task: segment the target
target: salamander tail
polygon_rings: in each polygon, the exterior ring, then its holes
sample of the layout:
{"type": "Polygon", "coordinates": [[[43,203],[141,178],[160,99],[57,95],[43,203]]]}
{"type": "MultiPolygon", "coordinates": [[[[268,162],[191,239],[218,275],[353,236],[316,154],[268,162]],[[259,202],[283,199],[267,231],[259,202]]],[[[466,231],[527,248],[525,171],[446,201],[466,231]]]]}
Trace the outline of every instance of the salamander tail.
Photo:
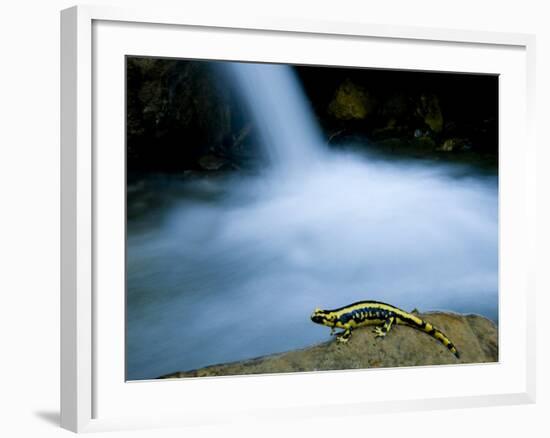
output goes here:
{"type": "Polygon", "coordinates": [[[460,354],[454,345],[448,337],[438,329],[434,327],[431,323],[423,320],[415,315],[410,314],[406,321],[410,325],[420,330],[425,332],[436,339],[440,342],[458,359],[460,358],[460,354]]]}
{"type": "Polygon", "coordinates": [[[454,345],[451,341],[446,335],[429,323],[425,322],[423,330],[430,335],[439,341],[458,359],[460,358],[460,354],[454,345]]]}

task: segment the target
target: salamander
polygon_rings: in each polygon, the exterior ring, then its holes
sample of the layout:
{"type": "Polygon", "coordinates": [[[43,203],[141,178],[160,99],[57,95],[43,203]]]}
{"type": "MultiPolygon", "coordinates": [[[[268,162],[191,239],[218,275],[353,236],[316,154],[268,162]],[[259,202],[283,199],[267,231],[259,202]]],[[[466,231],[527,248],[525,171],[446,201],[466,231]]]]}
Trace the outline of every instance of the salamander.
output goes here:
{"type": "Polygon", "coordinates": [[[453,354],[458,358],[460,357],[459,353],[448,337],[430,323],[413,314],[388,304],[376,301],[361,301],[333,310],[327,310],[315,309],[310,319],[315,323],[327,326],[331,328],[331,336],[335,333],[336,327],[345,330],[336,334],[336,340],[344,344],[349,340],[352,334],[352,330],[359,327],[374,325],[376,326],[373,331],[377,337],[385,337],[394,324],[405,325],[417,329],[426,333],[433,337],[444,345],[453,354]]]}

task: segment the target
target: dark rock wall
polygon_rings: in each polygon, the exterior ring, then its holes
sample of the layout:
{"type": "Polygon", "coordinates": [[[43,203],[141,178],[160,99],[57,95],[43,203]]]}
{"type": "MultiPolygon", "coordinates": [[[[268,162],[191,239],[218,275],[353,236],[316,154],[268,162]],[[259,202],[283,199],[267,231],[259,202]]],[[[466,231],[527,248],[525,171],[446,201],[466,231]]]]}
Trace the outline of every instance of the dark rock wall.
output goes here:
{"type": "MultiPolygon", "coordinates": [[[[489,76],[427,73],[363,69],[296,66],[296,70],[320,124],[324,130],[327,143],[337,146],[358,139],[366,145],[411,156],[438,154],[450,159],[461,153],[482,154],[495,164],[498,158],[498,78],[489,76]]],[[[261,153],[250,116],[237,97],[219,62],[131,57],[127,57],[127,155],[129,172],[158,172],[192,170],[212,171],[253,167],[261,162],[261,153]]]]}
{"type": "Polygon", "coordinates": [[[248,119],[220,68],[219,63],[211,62],[129,57],[127,61],[127,147],[128,167],[130,171],[179,171],[189,169],[219,169],[225,165],[230,166],[233,145],[240,146],[245,140],[242,135],[250,131],[248,119]]]}
{"type": "Polygon", "coordinates": [[[446,140],[454,139],[455,145],[454,151],[469,149],[498,157],[498,80],[497,76],[422,72],[341,68],[315,68],[300,65],[297,69],[318,118],[326,131],[333,134],[339,132],[341,137],[361,134],[375,143],[391,139],[401,140],[405,145],[425,137],[433,150],[452,151],[442,147],[446,140]]]}

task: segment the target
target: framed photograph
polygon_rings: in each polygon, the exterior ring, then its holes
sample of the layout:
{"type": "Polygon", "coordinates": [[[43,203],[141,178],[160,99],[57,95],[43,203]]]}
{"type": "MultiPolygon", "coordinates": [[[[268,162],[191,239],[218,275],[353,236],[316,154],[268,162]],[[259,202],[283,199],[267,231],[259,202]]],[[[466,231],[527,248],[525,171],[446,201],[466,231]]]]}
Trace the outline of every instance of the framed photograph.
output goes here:
{"type": "Polygon", "coordinates": [[[77,432],[211,423],[290,416],[359,415],[371,412],[534,402],[534,360],[533,259],[535,240],[535,145],[533,140],[534,36],[526,35],[329,22],[224,17],[78,6],[61,12],[62,94],[62,219],[61,426],[77,432]]]}

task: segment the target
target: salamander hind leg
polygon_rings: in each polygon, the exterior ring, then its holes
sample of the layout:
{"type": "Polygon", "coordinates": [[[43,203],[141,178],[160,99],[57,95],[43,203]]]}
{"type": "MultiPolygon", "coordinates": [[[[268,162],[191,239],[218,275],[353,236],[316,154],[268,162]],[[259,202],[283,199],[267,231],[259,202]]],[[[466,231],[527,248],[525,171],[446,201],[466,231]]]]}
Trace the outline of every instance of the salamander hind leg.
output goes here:
{"type": "Polygon", "coordinates": [[[347,343],[351,337],[352,331],[350,328],[346,328],[344,332],[338,333],[336,335],[336,340],[340,343],[347,343]]]}
{"type": "Polygon", "coordinates": [[[386,320],[382,326],[378,326],[372,331],[375,333],[375,337],[377,338],[382,337],[382,338],[386,336],[386,334],[390,331],[395,319],[394,317],[391,317],[387,319],[386,320]]]}

